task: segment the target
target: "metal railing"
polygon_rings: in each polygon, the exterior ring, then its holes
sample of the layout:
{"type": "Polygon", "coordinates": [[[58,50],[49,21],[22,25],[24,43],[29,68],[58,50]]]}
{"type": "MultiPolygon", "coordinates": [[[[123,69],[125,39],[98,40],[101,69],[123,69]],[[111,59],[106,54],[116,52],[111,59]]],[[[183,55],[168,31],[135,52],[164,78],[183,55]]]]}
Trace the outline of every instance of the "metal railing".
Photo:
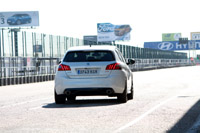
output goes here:
{"type": "MultiPolygon", "coordinates": [[[[38,76],[55,75],[55,72],[56,74],[58,64],[51,66],[24,66],[18,67],[20,66],[14,67],[2,67],[0,71],[0,78],[8,78],[23,77],[38,76]]],[[[161,68],[170,67],[183,66],[192,65],[188,59],[135,59],[136,63],[134,65],[130,65],[130,68],[133,70],[138,70],[148,68],[161,68]]]]}
{"type": "Polygon", "coordinates": [[[134,71],[145,70],[152,69],[167,68],[172,67],[187,66],[191,65],[195,65],[197,63],[191,63],[189,59],[136,59],[136,63],[134,65],[128,66],[134,71]]]}
{"type": "MultiPolygon", "coordinates": [[[[2,67],[0,70],[0,86],[9,85],[20,84],[37,82],[41,82],[46,81],[53,80],[57,70],[58,64],[57,65],[49,66],[34,66],[8,67],[2,67]]],[[[192,62],[188,59],[135,59],[136,61],[137,62],[133,65],[129,65],[132,71],[137,71],[154,69],[167,68],[172,67],[176,67],[192,65],[200,64],[200,61],[192,62]]]]}
{"type": "Polygon", "coordinates": [[[35,67],[31,66],[33,67],[20,67],[22,68],[16,67],[3,67],[0,72],[1,77],[0,78],[0,86],[8,85],[21,84],[27,83],[40,82],[46,81],[53,80],[56,72],[57,70],[57,66],[43,66],[35,67]]]}
{"type": "Polygon", "coordinates": [[[57,65],[55,66],[41,66],[37,67],[33,66],[29,67],[25,66],[27,67],[2,67],[0,73],[1,77],[0,78],[8,78],[15,77],[13,78],[18,77],[27,77],[37,75],[37,76],[41,75],[42,76],[55,74],[56,73],[57,65]]]}
{"type": "MultiPolygon", "coordinates": [[[[82,39],[73,38],[64,36],[57,36],[45,34],[38,33],[28,32],[23,31],[15,33],[17,37],[13,38],[14,33],[9,30],[11,29],[2,29],[0,32],[0,86],[5,85],[23,83],[29,83],[34,82],[45,81],[54,79],[54,78],[59,60],[63,57],[66,51],[69,47],[85,45],[82,39]]],[[[133,58],[137,61],[135,64],[130,66],[133,71],[171,67],[190,65],[195,65],[193,64],[199,63],[198,60],[192,62],[187,58],[187,54],[178,52],[157,50],[153,49],[135,47],[135,46],[119,44],[111,43],[107,44],[99,43],[99,45],[113,45],[117,47],[122,53],[125,58],[133,58]]]]}

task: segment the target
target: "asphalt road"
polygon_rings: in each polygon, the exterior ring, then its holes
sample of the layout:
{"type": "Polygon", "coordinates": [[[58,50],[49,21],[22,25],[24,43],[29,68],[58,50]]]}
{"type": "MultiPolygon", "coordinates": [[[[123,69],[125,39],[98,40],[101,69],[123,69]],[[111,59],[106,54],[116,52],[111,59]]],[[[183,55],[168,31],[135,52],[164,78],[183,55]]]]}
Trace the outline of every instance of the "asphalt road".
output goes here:
{"type": "Polygon", "coordinates": [[[78,97],[78,100],[74,102],[66,102],[66,104],[61,105],[57,105],[54,103],[53,92],[54,81],[40,83],[36,83],[21,85],[17,85],[0,87],[0,133],[33,133],[37,132],[46,133],[76,132],[95,133],[125,132],[130,133],[160,133],[165,132],[174,133],[180,133],[187,132],[194,124],[200,114],[200,66],[194,66],[192,67],[187,67],[164,69],[139,72],[134,72],[134,83],[135,93],[134,100],[129,101],[125,104],[119,104],[115,98],[105,97],[78,97]]]}

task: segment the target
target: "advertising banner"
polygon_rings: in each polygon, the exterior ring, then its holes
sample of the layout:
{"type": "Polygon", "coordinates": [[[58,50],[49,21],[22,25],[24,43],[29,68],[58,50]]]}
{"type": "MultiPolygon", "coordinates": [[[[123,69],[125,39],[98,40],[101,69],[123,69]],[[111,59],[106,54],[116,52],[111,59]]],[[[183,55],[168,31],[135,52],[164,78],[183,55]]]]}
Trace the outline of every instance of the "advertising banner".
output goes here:
{"type": "Polygon", "coordinates": [[[39,12],[37,11],[26,11],[22,12],[0,12],[0,27],[24,27],[35,26],[39,26],[39,12]]]}
{"type": "Polygon", "coordinates": [[[191,32],[191,40],[200,40],[200,32],[191,32]]]}
{"type": "Polygon", "coordinates": [[[97,43],[97,36],[95,35],[91,36],[84,36],[83,35],[84,45],[96,45],[97,43]]]}
{"type": "Polygon", "coordinates": [[[181,33],[163,33],[162,36],[162,41],[178,41],[179,39],[180,37],[181,39],[181,33]]]}
{"type": "Polygon", "coordinates": [[[98,34],[97,38],[98,42],[106,42],[119,40],[123,41],[128,40],[130,40],[130,33],[131,29],[130,25],[114,25],[110,23],[98,23],[97,26],[97,30],[98,34]]]}
{"type": "Polygon", "coordinates": [[[158,49],[161,50],[177,51],[182,50],[191,50],[193,49],[200,50],[200,40],[196,41],[194,41],[190,40],[189,42],[188,40],[188,44],[179,44],[179,42],[177,41],[171,41],[155,42],[144,42],[144,48],[158,49]]]}

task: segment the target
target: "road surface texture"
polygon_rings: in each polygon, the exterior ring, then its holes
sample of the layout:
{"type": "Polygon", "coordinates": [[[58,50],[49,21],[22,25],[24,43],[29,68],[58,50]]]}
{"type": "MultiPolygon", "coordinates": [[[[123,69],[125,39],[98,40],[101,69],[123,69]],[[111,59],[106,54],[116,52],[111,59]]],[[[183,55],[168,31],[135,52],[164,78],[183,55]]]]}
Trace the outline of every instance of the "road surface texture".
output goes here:
{"type": "Polygon", "coordinates": [[[172,133],[197,132],[199,127],[193,127],[197,121],[198,117],[200,114],[200,66],[195,66],[191,67],[185,67],[165,69],[146,71],[138,72],[134,72],[134,83],[135,93],[134,100],[128,101],[127,103],[123,104],[118,103],[115,97],[103,97],[99,96],[91,97],[76,97],[79,99],[74,102],[66,102],[65,104],[57,105],[54,102],[54,83],[53,81],[20,85],[6,86],[0,87],[0,133],[60,133],[65,132],[74,133],[78,132],[91,133],[152,133],[172,133]]]}

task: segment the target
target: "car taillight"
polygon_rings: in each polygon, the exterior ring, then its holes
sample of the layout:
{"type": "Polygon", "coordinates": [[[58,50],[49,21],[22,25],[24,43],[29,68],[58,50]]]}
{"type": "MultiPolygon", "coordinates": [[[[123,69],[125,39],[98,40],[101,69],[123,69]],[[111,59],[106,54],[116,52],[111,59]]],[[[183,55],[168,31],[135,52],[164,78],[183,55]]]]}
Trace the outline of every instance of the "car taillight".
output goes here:
{"type": "Polygon", "coordinates": [[[120,63],[116,63],[108,65],[107,64],[106,70],[121,70],[121,68],[120,63]]]}
{"type": "Polygon", "coordinates": [[[58,68],[58,71],[71,71],[71,70],[70,66],[66,65],[60,64],[58,68]]]}

